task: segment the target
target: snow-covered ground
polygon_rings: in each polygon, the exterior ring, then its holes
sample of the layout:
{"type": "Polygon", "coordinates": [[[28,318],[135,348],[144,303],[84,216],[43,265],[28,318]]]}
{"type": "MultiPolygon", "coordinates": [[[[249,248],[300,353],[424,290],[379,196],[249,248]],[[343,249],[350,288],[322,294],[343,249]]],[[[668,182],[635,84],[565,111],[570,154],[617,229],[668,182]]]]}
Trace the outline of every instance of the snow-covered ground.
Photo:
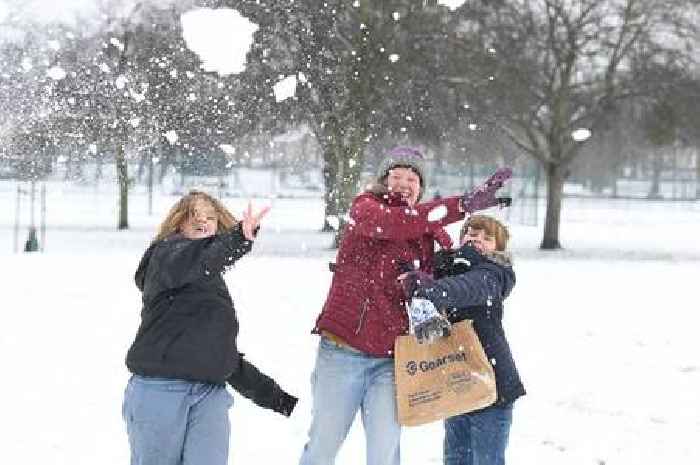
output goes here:
{"type": "MultiPolygon", "coordinates": [[[[542,227],[511,225],[518,283],[506,306],[507,331],[529,395],[517,402],[508,456],[510,465],[644,465],[700,463],[700,346],[697,342],[698,307],[695,289],[700,271],[700,203],[566,199],[560,236],[566,250],[546,253],[537,250],[542,227]]],[[[121,417],[121,398],[128,375],[122,359],[138,325],[139,296],[131,277],[144,248],[175,197],[157,193],[153,215],[148,216],[146,196],[139,186],[131,197],[131,231],[115,232],[116,202],[112,189],[49,185],[45,254],[15,254],[13,232],[16,184],[4,180],[0,184],[0,278],[3,305],[0,349],[2,416],[0,436],[2,463],[115,465],[128,463],[128,445],[121,417]]],[[[329,284],[330,236],[316,232],[323,218],[321,199],[261,199],[254,202],[274,205],[252,253],[227,274],[241,322],[240,345],[250,359],[302,399],[290,420],[257,408],[239,396],[232,410],[231,464],[295,464],[299,457],[310,420],[309,381],[317,339],[309,333],[329,284]]],[[[440,423],[404,430],[402,464],[441,464],[442,430],[440,423]]],[[[359,418],[339,456],[338,465],[364,464],[364,440],[359,418]]],[[[246,199],[225,200],[235,213],[242,210],[246,199]]],[[[20,231],[20,244],[27,237],[24,225],[20,231]]]]}

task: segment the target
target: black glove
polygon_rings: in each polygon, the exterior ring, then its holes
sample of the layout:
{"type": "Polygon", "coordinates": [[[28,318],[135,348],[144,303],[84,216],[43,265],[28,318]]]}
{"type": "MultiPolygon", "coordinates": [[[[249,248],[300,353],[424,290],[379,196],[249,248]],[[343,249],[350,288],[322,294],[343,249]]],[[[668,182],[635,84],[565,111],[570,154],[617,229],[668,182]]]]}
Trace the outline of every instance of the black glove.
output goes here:
{"type": "Polygon", "coordinates": [[[288,417],[290,416],[298,401],[297,398],[287,393],[280,389],[278,396],[274,403],[273,410],[274,411],[288,417]]]}
{"type": "Polygon", "coordinates": [[[409,300],[415,295],[416,290],[420,287],[430,286],[434,281],[431,275],[422,271],[409,271],[400,281],[406,299],[409,300]]]}
{"type": "Polygon", "coordinates": [[[238,393],[251,400],[257,405],[264,408],[270,409],[285,416],[289,416],[296,405],[297,399],[284,391],[273,379],[262,373],[253,365],[243,358],[243,354],[239,354],[240,365],[238,370],[233,373],[227,380],[227,381],[238,393]]]}

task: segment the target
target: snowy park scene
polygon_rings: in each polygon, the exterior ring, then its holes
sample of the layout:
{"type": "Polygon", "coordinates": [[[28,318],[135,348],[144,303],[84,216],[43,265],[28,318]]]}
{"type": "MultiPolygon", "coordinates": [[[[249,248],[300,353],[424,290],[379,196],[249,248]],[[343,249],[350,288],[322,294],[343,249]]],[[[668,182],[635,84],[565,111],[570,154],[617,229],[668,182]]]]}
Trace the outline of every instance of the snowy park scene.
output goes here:
{"type": "MultiPolygon", "coordinates": [[[[163,376],[136,363],[133,348],[147,331],[148,295],[154,272],[138,275],[147,248],[170,241],[190,244],[236,237],[219,275],[236,308],[235,351],[298,400],[290,412],[276,400],[265,406],[245,389],[221,378],[233,402],[226,411],[231,433],[198,447],[229,450],[214,461],[207,450],[189,457],[186,445],[149,445],[182,458],[172,464],[310,464],[311,423],[339,416],[337,409],[319,411],[322,314],[328,311],[345,262],[357,259],[360,272],[378,269],[395,241],[404,257],[410,225],[424,224],[430,255],[446,246],[437,225],[458,214],[443,230],[458,250],[464,217],[486,214],[507,227],[515,284],[503,302],[502,328],[526,393],[514,400],[505,456],[508,465],[643,465],[700,463],[700,350],[695,286],[700,272],[700,89],[696,1],[546,0],[502,2],[417,0],[330,0],[0,0],[0,211],[0,287],[3,292],[4,325],[0,337],[4,406],[0,438],[3,464],[110,464],[149,463],[125,402],[132,375],[218,387],[184,356],[182,376],[163,376]],[[208,194],[207,215],[193,206],[164,241],[159,235],[174,206],[192,189],[208,194]],[[362,197],[367,195],[390,220],[378,220],[363,234],[362,197]],[[343,247],[364,234],[381,255],[342,255],[343,247]],[[233,214],[236,236],[225,230],[218,203],[233,214]],[[486,180],[505,169],[508,175],[497,186],[486,180]],[[207,230],[212,214],[220,229],[207,230]]],[[[377,444],[364,435],[381,413],[367,402],[356,414],[334,460],[337,465],[447,464],[444,421],[402,428],[396,458],[373,462],[377,444]]],[[[383,359],[362,344],[359,338],[339,337],[341,349],[371,361],[383,359]]],[[[197,333],[194,350],[222,337],[217,328],[197,333]]],[[[187,309],[192,328],[203,323],[204,301],[187,309]]],[[[184,286],[165,291],[171,302],[194,292],[184,286]]],[[[396,272],[382,286],[403,289],[396,272]]],[[[368,294],[362,311],[381,313],[368,294]]],[[[350,293],[367,291],[352,281],[350,293]]]]}

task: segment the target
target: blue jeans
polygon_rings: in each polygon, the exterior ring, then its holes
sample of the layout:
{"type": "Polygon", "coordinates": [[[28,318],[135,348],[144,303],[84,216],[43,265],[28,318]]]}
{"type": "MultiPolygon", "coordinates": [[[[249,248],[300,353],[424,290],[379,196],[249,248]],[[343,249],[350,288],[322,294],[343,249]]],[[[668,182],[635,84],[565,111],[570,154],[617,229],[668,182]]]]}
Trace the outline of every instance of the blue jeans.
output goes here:
{"type": "Polygon", "coordinates": [[[366,438],[366,465],[399,465],[400,429],[397,419],[394,367],[394,359],[373,357],[341,347],[322,337],[319,345],[315,367],[312,376],[312,421],[309,433],[309,440],[305,447],[300,460],[300,465],[333,465],[338,452],[347,435],[356,414],[360,410],[366,438]]]}
{"type": "Polygon", "coordinates": [[[131,453],[131,465],[226,465],[228,461],[230,426],[228,411],[234,399],[224,386],[171,379],[145,377],[133,375],[127,385],[124,396],[123,415],[126,424],[131,453]]]}
{"type": "Polygon", "coordinates": [[[513,405],[509,404],[505,406],[494,406],[449,418],[444,423],[445,430],[444,445],[444,465],[505,465],[505,455],[512,418],[513,405]]]}

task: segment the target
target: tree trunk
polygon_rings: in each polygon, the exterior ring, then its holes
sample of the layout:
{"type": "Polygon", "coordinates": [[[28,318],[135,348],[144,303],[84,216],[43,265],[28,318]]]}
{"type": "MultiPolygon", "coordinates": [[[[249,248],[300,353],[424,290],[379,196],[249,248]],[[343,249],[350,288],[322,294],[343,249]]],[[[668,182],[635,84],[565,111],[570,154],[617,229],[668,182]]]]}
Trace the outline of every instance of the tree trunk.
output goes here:
{"type": "Polygon", "coordinates": [[[96,184],[101,180],[103,173],[102,173],[104,161],[103,163],[103,157],[102,155],[98,155],[96,161],[96,166],[95,175],[94,179],[96,184]]]}
{"type": "Polygon", "coordinates": [[[322,228],[322,232],[334,232],[338,224],[332,224],[330,219],[339,216],[338,204],[337,199],[338,195],[337,176],[338,171],[337,160],[337,155],[335,152],[335,147],[330,144],[324,146],[323,151],[323,167],[322,171],[324,184],[324,219],[322,228]]]}
{"type": "Polygon", "coordinates": [[[660,182],[661,174],[663,167],[663,155],[656,150],[652,155],[652,183],[649,191],[647,195],[647,199],[657,199],[661,197],[660,190],[660,182]]]}
{"type": "Polygon", "coordinates": [[[129,228],[128,221],[128,178],[127,161],[125,156],[123,143],[117,143],[116,162],[117,179],[119,190],[119,200],[118,223],[117,228],[121,230],[129,228]]]}
{"type": "Polygon", "coordinates": [[[563,192],[563,187],[565,176],[565,168],[561,164],[549,163],[545,166],[547,181],[547,201],[543,239],[540,248],[544,250],[553,250],[562,248],[559,239],[559,232],[563,192]]]}
{"type": "Polygon", "coordinates": [[[150,217],[153,213],[153,199],[154,177],[154,159],[156,148],[154,147],[150,147],[146,150],[148,158],[148,176],[147,180],[148,190],[148,214],[150,217]]]}
{"type": "Polygon", "coordinates": [[[337,192],[336,205],[338,213],[338,229],[335,234],[334,243],[335,248],[339,247],[342,238],[346,223],[346,217],[353,199],[358,193],[359,182],[363,163],[354,156],[361,157],[364,147],[352,148],[339,148],[338,162],[339,168],[337,175],[336,192],[337,192]]]}
{"type": "Polygon", "coordinates": [[[695,151],[695,163],[696,171],[695,175],[696,187],[696,191],[695,196],[696,200],[700,200],[700,152],[697,148],[695,151]]]}

